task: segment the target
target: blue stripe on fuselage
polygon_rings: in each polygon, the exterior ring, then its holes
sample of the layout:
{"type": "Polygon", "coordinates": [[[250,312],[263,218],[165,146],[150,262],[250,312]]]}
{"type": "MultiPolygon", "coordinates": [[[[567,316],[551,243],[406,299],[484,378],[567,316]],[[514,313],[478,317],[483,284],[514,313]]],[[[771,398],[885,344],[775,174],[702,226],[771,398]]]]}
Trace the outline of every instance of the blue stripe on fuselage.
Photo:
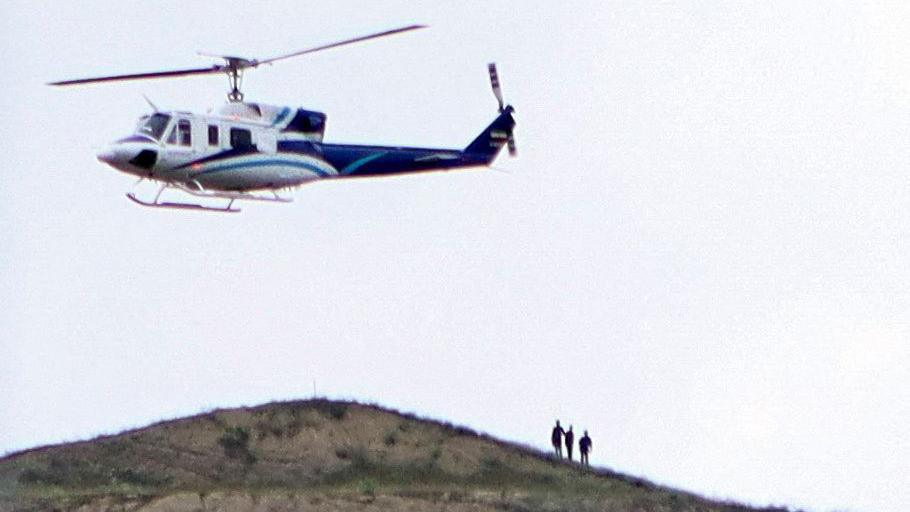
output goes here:
{"type": "Polygon", "coordinates": [[[288,107],[284,107],[279,113],[271,124],[271,126],[275,126],[279,124],[280,122],[284,120],[291,111],[288,107]]]}
{"type": "Polygon", "coordinates": [[[115,143],[137,142],[158,143],[158,141],[151,137],[145,135],[135,134],[130,136],[116,140],[115,143]]]}
{"type": "Polygon", "coordinates": [[[253,167],[262,167],[272,165],[278,165],[294,167],[306,169],[314,172],[321,177],[331,176],[328,172],[312,164],[296,161],[286,160],[275,158],[273,159],[231,163],[222,165],[193,174],[193,178],[214,173],[253,167]]]}
{"type": "Polygon", "coordinates": [[[354,173],[358,169],[372,161],[384,156],[387,152],[378,152],[358,159],[344,167],[340,172],[340,175],[349,175],[354,173]]]}
{"type": "Polygon", "coordinates": [[[205,157],[191,161],[187,163],[171,169],[172,170],[179,170],[191,167],[195,165],[226,160],[242,156],[262,154],[254,149],[229,149],[224,151],[205,157]]]}

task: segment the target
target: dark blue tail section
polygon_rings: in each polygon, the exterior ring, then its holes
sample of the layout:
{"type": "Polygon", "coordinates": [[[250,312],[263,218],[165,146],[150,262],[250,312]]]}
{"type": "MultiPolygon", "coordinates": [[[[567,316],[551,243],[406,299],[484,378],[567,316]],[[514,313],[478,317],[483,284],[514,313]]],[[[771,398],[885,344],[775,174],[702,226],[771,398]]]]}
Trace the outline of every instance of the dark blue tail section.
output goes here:
{"type": "Polygon", "coordinates": [[[502,112],[480,135],[465,148],[464,153],[469,158],[487,164],[492,162],[507,143],[511,135],[516,122],[512,114],[514,110],[512,106],[506,106],[502,112]]]}
{"type": "Polygon", "coordinates": [[[308,141],[281,141],[278,145],[279,152],[289,152],[305,154],[316,154],[337,169],[339,177],[374,176],[489,166],[503,148],[508,144],[516,123],[512,115],[514,109],[508,105],[491,124],[464,150],[390,146],[365,146],[361,145],[316,143],[308,141]]]}

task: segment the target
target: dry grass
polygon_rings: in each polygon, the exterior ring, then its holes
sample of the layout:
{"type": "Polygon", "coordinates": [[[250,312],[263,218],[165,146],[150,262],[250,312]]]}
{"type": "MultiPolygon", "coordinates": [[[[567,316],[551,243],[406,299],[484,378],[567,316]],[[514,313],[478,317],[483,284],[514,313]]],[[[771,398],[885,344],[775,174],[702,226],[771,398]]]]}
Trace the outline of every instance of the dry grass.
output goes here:
{"type": "Polygon", "coordinates": [[[461,427],[407,415],[373,405],[323,400],[311,400],[216,411],[85,442],[41,448],[0,458],[0,510],[111,509],[125,506],[156,510],[195,510],[194,500],[215,496],[248,504],[237,510],[256,510],[261,505],[246,501],[267,499],[273,510],[293,510],[304,501],[314,510],[346,510],[350,502],[367,511],[377,503],[395,504],[392,510],[459,510],[473,503],[471,510],[549,510],[734,511],[753,510],[738,505],[711,502],[693,495],[659,487],[645,481],[604,471],[583,471],[577,466],[556,462],[536,450],[494,439],[461,427]],[[312,499],[323,504],[312,508],[312,499]]]}

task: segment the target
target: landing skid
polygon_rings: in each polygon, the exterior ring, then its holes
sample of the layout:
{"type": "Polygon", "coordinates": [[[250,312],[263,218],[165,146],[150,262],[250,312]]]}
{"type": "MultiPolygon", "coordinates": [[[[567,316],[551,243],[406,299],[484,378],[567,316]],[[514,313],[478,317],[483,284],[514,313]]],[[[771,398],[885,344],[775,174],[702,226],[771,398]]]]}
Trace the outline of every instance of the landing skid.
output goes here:
{"type": "Polygon", "coordinates": [[[127,198],[139,205],[148,207],[178,209],[197,210],[217,212],[236,213],[242,211],[238,208],[234,208],[233,204],[235,200],[292,203],[292,198],[284,198],[278,195],[275,191],[271,191],[272,196],[265,196],[244,192],[219,191],[205,190],[198,182],[192,181],[193,188],[185,183],[163,183],[153,201],[147,201],[140,199],[132,192],[126,194],[127,198]],[[223,207],[217,207],[200,204],[176,202],[161,202],[160,197],[167,188],[172,188],[197,197],[207,198],[228,199],[228,204],[223,207]]]}
{"type": "Polygon", "coordinates": [[[237,213],[241,211],[240,209],[232,208],[232,203],[223,208],[210,207],[198,204],[169,202],[150,202],[139,199],[131,192],[126,194],[126,197],[137,204],[147,207],[162,208],[196,210],[218,212],[237,213]]]}

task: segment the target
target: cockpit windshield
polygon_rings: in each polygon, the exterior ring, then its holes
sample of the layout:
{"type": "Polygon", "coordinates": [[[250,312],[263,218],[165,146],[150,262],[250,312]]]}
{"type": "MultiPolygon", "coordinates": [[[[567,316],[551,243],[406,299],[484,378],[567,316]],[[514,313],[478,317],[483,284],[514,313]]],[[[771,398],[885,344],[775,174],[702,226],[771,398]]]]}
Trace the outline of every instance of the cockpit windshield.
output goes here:
{"type": "Polygon", "coordinates": [[[157,113],[150,116],[144,116],[140,119],[136,129],[136,133],[152,137],[156,140],[160,140],[161,137],[170,120],[170,116],[165,114],[157,113]]]}

